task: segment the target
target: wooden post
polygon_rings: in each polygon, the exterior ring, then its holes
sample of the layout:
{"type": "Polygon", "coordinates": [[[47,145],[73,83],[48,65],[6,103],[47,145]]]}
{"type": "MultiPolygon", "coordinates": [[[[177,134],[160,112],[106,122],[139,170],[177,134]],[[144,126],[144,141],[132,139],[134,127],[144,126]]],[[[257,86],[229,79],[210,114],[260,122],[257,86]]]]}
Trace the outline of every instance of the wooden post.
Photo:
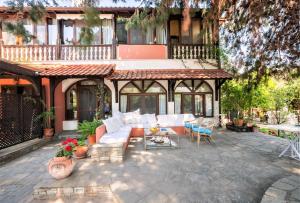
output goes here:
{"type": "Polygon", "coordinates": [[[170,102],[174,101],[174,92],[175,88],[176,80],[168,80],[168,101],[170,102]]]}
{"type": "Polygon", "coordinates": [[[98,79],[94,80],[97,82],[97,96],[99,100],[98,111],[97,109],[98,117],[99,119],[103,119],[104,117],[104,107],[105,105],[104,100],[105,102],[104,97],[105,97],[104,92],[104,78],[100,78],[102,79],[98,79]]]}
{"type": "Polygon", "coordinates": [[[118,91],[118,81],[116,80],[114,80],[112,81],[115,89],[115,103],[118,103],[118,96],[119,98],[118,94],[119,96],[118,91]]]}
{"type": "MultiPolygon", "coordinates": [[[[55,102],[54,98],[55,96],[55,85],[56,87],[55,83],[55,79],[54,78],[50,78],[49,80],[50,82],[50,108],[54,107],[55,106],[55,102]]],[[[51,125],[54,129],[54,133],[55,131],[55,125],[54,120],[51,120],[51,125]]],[[[55,114],[55,107],[54,109],[54,116],[55,114]]]]}

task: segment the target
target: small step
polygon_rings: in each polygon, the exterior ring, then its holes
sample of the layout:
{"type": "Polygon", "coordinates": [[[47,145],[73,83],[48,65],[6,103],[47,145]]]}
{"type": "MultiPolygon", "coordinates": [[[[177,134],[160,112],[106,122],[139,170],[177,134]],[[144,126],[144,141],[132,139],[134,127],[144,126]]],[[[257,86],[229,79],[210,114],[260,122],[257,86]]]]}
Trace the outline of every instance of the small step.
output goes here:
{"type": "Polygon", "coordinates": [[[33,151],[36,150],[52,141],[51,139],[41,139],[37,138],[35,139],[18,144],[4,149],[0,150],[0,166],[10,161],[33,151]]]}
{"type": "MultiPolygon", "coordinates": [[[[91,159],[87,158],[83,159],[74,160],[76,164],[72,173],[69,177],[60,180],[56,180],[47,173],[44,176],[42,181],[37,184],[34,188],[33,193],[33,200],[51,200],[67,198],[92,198],[90,197],[104,198],[107,200],[113,200],[114,195],[111,189],[111,179],[109,175],[102,173],[100,173],[101,169],[101,165],[97,164],[91,159]]],[[[113,201],[107,201],[110,202],[115,202],[113,201]]]]}
{"type": "Polygon", "coordinates": [[[78,132],[76,131],[64,131],[58,134],[58,139],[63,140],[67,138],[78,138],[82,135],[78,132]]]}

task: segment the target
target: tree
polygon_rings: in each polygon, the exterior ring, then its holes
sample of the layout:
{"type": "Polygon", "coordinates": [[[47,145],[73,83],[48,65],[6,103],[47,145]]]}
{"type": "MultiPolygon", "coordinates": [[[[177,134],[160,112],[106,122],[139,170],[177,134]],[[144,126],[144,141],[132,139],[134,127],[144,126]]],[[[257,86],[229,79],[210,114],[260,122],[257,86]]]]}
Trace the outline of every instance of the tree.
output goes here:
{"type": "Polygon", "coordinates": [[[93,7],[85,7],[83,16],[84,26],[83,28],[82,26],[80,33],[80,37],[79,41],[83,44],[89,45],[93,42],[94,36],[93,28],[101,25],[101,20],[99,16],[99,12],[93,7]]]}
{"type": "MultiPolygon", "coordinates": [[[[151,8],[150,12],[136,12],[131,18],[131,24],[143,26],[143,22],[162,17],[160,13],[167,13],[170,9],[174,12],[175,8],[180,8],[184,18],[184,24],[183,29],[187,29],[190,24],[190,18],[195,9],[201,12],[205,23],[213,23],[213,42],[219,42],[219,19],[226,19],[221,31],[223,44],[231,56],[233,65],[231,70],[244,78],[248,79],[248,84],[256,86],[267,76],[289,76],[291,72],[295,72],[298,78],[300,74],[300,39],[299,28],[300,30],[299,17],[300,3],[295,0],[218,0],[194,0],[190,1],[184,0],[163,0],[161,1],[151,0],[141,2],[141,8],[151,8]]],[[[122,0],[114,0],[117,2],[122,0]]]]}
{"type": "MultiPolygon", "coordinates": [[[[23,42],[27,43],[31,41],[35,36],[30,34],[30,32],[26,30],[25,26],[24,25],[24,21],[26,18],[30,19],[33,23],[37,23],[41,20],[45,13],[45,5],[49,5],[49,1],[45,0],[10,0],[5,3],[11,8],[9,9],[15,13],[17,19],[17,23],[5,23],[5,24],[7,31],[11,33],[17,37],[17,44],[19,44],[23,42]],[[24,8],[28,8],[27,10],[24,8]]],[[[53,4],[57,3],[54,1],[52,1],[53,4]]]]}

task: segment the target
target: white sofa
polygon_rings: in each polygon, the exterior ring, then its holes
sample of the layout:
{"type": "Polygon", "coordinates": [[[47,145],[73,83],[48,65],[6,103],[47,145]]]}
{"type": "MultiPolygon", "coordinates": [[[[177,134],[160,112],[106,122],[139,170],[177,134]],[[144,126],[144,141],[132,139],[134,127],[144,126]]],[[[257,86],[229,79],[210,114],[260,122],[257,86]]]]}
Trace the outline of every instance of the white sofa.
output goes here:
{"type": "Polygon", "coordinates": [[[159,125],[161,127],[170,127],[174,129],[178,134],[183,134],[184,121],[193,120],[194,116],[191,114],[180,114],[160,115],[156,116],[153,114],[148,114],[140,115],[139,112],[132,112],[123,114],[119,113],[111,118],[111,124],[108,120],[104,120],[104,125],[99,126],[96,131],[96,144],[91,147],[91,157],[97,160],[102,161],[122,161],[124,158],[125,152],[129,143],[130,137],[136,137],[143,136],[144,128],[147,128],[159,125]]]}

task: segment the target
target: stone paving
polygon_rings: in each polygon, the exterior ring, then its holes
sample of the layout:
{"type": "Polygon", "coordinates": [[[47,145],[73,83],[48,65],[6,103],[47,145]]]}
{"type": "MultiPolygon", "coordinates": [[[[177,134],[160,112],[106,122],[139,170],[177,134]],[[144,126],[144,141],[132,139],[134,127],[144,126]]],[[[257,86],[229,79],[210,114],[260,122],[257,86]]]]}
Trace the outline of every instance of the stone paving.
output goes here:
{"type": "MultiPolygon", "coordinates": [[[[77,199],[71,198],[59,199],[53,202],[159,202],[260,202],[268,188],[278,180],[291,176],[298,177],[300,173],[300,162],[286,157],[278,158],[279,153],[286,147],[287,142],[282,139],[258,133],[241,133],[219,130],[215,138],[215,144],[210,145],[202,143],[199,148],[187,138],[181,138],[181,148],[173,150],[164,149],[144,151],[141,139],[132,140],[124,162],[119,164],[115,163],[104,163],[94,162],[88,159],[78,161],[76,169],[70,177],[61,181],[53,181],[47,172],[47,162],[55,153],[56,148],[54,144],[49,145],[15,160],[0,167],[0,202],[47,202],[39,200],[33,200],[33,189],[44,184],[69,185],[78,184],[78,186],[98,184],[109,187],[111,195],[100,197],[77,199]]],[[[296,185],[299,179],[294,179],[296,185]]],[[[291,199],[297,202],[297,198],[291,199]]]]}
{"type": "Polygon", "coordinates": [[[270,187],[268,189],[265,193],[261,202],[262,203],[271,203],[275,202],[279,203],[292,202],[300,202],[300,176],[293,176],[295,175],[287,177],[281,179],[277,181],[270,187]]]}

